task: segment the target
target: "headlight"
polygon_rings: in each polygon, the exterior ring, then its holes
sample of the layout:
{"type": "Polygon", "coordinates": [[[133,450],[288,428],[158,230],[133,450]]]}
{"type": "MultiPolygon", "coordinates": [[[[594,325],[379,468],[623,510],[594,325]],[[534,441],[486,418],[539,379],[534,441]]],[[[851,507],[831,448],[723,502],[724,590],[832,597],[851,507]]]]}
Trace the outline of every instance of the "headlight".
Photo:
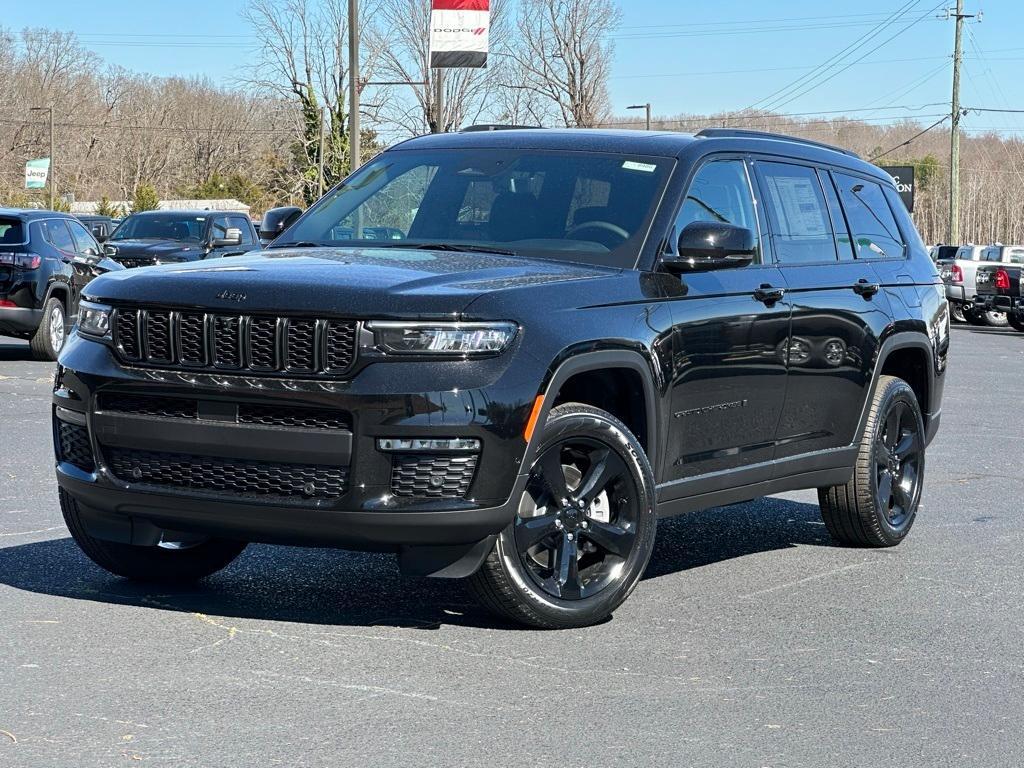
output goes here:
{"type": "Polygon", "coordinates": [[[517,331],[517,325],[508,322],[490,323],[415,323],[378,321],[369,323],[368,327],[374,334],[376,344],[387,351],[398,354],[429,354],[479,356],[500,353],[511,343],[517,331]]]}
{"type": "Polygon", "coordinates": [[[78,331],[84,335],[103,338],[110,335],[110,322],[112,309],[106,306],[84,301],[79,304],[78,331]]]}

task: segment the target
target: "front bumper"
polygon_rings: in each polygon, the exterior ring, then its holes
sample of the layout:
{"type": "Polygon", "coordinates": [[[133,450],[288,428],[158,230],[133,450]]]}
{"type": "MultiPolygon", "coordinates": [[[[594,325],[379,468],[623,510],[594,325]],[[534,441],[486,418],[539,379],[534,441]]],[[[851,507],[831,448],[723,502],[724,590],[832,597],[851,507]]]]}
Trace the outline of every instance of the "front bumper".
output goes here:
{"type": "Polygon", "coordinates": [[[446,547],[477,544],[503,530],[513,518],[528,477],[522,468],[527,445],[522,433],[536,390],[506,359],[468,363],[382,363],[365,367],[349,382],[202,375],[126,367],[118,363],[109,347],[73,336],[62,354],[53,395],[58,484],[78,500],[86,527],[95,537],[138,544],[155,544],[166,531],[194,533],[249,541],[398,552],[417,547],[446,547]],[[162,456],[194,455],[187,472],[206,465],[220,472],[218,461],[236,461],[260,475],[260,462],[344,469],[344,491],[321,495],[315,479],[306,495],[261,494],[243,475],[244,494],[187,485],[164,476],[156,485],[149,476],[131,474],[115,456],[116,451],[162,456]],[[421,485],[396,485],[396,454],[378,450],[378,438],[475,438],[480,444],[472,479],[462,492],[442,498],[428,494],[421,485]],[[237,424],[229,418],[245,405],[282,409],[327,409],[352,416],[347,429],[332,430],[237,424]],[[199,417],[184,419],[148,414],[111,413],[105,398],[112,394],[180,399],[199,404],[199,417]],[[82,429],[88,460],[69,461],[58,436],[62,425],[82,429]],[[413,385],[426,380],[445,388],[411,392],[413,385]]]}

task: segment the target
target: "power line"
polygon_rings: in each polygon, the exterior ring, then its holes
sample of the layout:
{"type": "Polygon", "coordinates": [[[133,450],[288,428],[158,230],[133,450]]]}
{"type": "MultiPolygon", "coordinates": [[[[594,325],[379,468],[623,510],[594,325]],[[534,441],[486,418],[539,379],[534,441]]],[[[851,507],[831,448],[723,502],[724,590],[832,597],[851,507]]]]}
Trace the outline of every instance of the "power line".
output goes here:
{"type": "Polygon", "coordinates": [[[951,115],[945,115],[934,123],[905,141],[898,144],[892,148],[870,158],[869,162],[873,162],[903,147],[907,146],[917,139],[943,123],[951,117],[951,115]]]}

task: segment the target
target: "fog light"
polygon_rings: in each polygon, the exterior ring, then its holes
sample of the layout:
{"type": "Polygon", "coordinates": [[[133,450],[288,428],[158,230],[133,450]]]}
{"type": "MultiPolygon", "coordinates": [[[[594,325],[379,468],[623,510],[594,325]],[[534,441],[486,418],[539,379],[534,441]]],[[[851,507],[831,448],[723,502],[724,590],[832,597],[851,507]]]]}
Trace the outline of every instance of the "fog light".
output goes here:
{"type": "Polygon", "coordinates": [[[430,452],[443,451],[478,452],[480,448],[480,440],[471,438],[379,438],[377,442],[378,449],[382,451],[397,452],[430,452]]]}

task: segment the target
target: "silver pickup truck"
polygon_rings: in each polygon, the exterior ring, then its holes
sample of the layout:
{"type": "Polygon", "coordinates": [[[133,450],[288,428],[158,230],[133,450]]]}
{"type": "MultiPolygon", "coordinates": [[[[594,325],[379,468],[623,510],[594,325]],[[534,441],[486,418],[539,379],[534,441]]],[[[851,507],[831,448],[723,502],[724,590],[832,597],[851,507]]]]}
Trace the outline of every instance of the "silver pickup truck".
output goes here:
{"type": "Polygon", "coordinates": [[[1008,323],[1005,313],[975,305],[977,269],[981,263],[1008,263],[1019,254],[1024,254],[1024,247],[999,245],[966,245],[961,247],[941,246],[937,251],[936,265],[946,286],[946,295],[950,305],[952,318],[956,321],[995,327],[1005,327],[1008,323]]]}

